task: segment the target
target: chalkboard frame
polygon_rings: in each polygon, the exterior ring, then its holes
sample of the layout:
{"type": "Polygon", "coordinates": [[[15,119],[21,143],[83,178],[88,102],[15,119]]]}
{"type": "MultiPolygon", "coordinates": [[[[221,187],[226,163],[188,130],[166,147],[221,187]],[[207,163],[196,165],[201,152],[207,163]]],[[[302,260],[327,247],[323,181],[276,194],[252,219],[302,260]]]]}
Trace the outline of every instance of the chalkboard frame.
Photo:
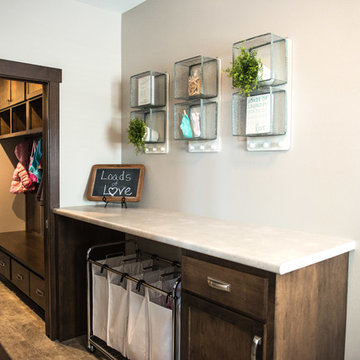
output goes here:
{"type": "Polygon", "coordinates": [[[141,164],[97,164],[92,166],[89,182],[87,198],[90,201],[95,201],[118,202],[122,202],[124,196],[107,196],[105,200],[103,195],[97,196],[92,195],[94,187],[96,175],[98,169],[106,169],[104,170],[113,169],[119,170],[122,169],[139,169],[139,176],[136,196],[125,197],[125,202],[138,202],[141,200],[143,184],[145,170],[145,166],[141,164]]]}

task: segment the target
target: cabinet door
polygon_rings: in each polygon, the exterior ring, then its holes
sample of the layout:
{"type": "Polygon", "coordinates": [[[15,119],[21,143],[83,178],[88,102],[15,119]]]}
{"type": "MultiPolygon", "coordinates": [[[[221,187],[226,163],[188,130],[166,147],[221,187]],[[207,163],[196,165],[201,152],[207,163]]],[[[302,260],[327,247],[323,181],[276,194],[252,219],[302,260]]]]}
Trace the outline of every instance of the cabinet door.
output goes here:
{"type": "Polygon", "coordinates": [[[11,80],[10,84],[11,94],[11,105],[18,103],[25,100],[25,82],[21,81],[19,81],[11,80]]]}
{"type": "Polygon", "coordinates": [[[28,99],[42,94],[42,88],[43,88],[42,84],[34,83],[26,83],[26,99],[28,99]]]}
{"type": "Polygon", "coordinates": [[[263,359],[262,345],[264,341],[265,325],[222,307],[201,299],[196,296],[183,292],[182,297],[181,352],[181,360],[213,360],[226,359],[247,360],[258,360],[263,359]]]}
{"type": "Polygon", "coordinates": [[[0,78],[0,109],[2,109],[10,105],[10,80],[0,78]]]}

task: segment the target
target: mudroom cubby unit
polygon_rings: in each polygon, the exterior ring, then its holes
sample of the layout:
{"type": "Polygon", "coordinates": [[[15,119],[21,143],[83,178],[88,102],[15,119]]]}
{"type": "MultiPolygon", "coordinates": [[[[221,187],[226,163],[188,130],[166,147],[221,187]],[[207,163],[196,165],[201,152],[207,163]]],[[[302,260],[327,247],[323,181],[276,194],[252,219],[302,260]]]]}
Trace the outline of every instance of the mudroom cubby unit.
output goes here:
{"type": "MultiPolygon", "coordinates": [[[[0,226],[0,279],[9,286],[14,286],[32,307],[38,305],[41,314],[45,306],[44,233],[44,209],[41,202],[42,193],[40,184],[42,168],[36,165],[31,182],[23,183],[16,174],[26,169],[30,178],[29,168],[32,163],[29,156],[34,154],[42,134],[43,118],[43,105],[42,84],[30,83],[3,79],[0,83],[0,94],[9,94],[8,106],[0,111],[0,142],[2,156],[0,160],[8,176],[8,182],[4,181],[0,189],[2,197],[8,200],[11,204],[4,206],[13,210],[14,213],[3,214],[4,225],[8,222],[5,227],[0,226]],[[22,167],[17,166],[21,163],[22,167]]],[[[39,145],[39,163],[44,148],[39,145]]]]}

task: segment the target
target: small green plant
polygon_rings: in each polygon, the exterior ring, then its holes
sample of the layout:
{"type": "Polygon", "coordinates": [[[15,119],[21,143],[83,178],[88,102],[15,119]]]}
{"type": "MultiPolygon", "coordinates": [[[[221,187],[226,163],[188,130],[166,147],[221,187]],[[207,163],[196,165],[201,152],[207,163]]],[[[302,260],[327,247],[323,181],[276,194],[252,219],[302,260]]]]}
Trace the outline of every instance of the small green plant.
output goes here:
{"type": "Polygon", "coordinates": [[[140,153],[144,153],[145,149],[145,143],[144,139],[146,132],[146,125],[144,121],[138,118],[133,118],[135,119],[130,120],[129,126],[127,130],[128,132],[128,137],[129,143],[133,144],[134,145],[136,150],[136,154],[140,153]]]}
{"type": "Polygon", "coordinates": [[[229,77],[233,78],[233,85],[235,88],[239,88],[239,94],[247,97],[250,93],[258,87],[258,84],[262,74],[263,69],[263,65],[260,58],[257,57],[257,52],[253,49],[248,50],[243,46],[240,51],[240,55],[235,58],[231,68],[226,68],[225,71],[229,77]]]}

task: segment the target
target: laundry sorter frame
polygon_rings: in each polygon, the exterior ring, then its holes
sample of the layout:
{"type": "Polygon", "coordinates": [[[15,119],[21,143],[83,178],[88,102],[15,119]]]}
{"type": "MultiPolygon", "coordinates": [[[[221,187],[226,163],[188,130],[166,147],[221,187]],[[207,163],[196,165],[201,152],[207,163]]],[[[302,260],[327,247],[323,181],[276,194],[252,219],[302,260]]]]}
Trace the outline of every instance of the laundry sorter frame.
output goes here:
{"type": "MultiPolygon", "coordinates": [[[[102,257],[119,255],[120,254],[125,254],[125,244],[133,241],[126,240],[118,242],[96,245],[88,249],[87,256],[87,345],[90,352],[94,352],[97,349],[108,358],[111,360],[128,360],[120,352],[107,346],[106,342],[93,335],[93,268],[93,264],[107,271],[120,276],[137,284],[139,283],[143,286],[164,296],[173,300],[172,315],[172,360],[178,360],[178,349],[177,345],[178,331],[177,322],[178,302],[180,298],[177,294],[179,286],[181,282],[181,277],[176,281],[171,292],[167,292],[149,284],[145,281],[136,278],[126,273],[121,272],[103,264],[95,259],[100,257],[96,253],[96,252],[100,253],[102,257]],[[117,250],[107,254],[106,249],[113,248],[117,250]]],[[[136,242],[134,242],[136,246],[136,254],[144,255],[155,260],[170,264],[180,268],[182,267],[179,262],[166,259],[157,255],[144,252],[138,249],[136,242]]]]}

